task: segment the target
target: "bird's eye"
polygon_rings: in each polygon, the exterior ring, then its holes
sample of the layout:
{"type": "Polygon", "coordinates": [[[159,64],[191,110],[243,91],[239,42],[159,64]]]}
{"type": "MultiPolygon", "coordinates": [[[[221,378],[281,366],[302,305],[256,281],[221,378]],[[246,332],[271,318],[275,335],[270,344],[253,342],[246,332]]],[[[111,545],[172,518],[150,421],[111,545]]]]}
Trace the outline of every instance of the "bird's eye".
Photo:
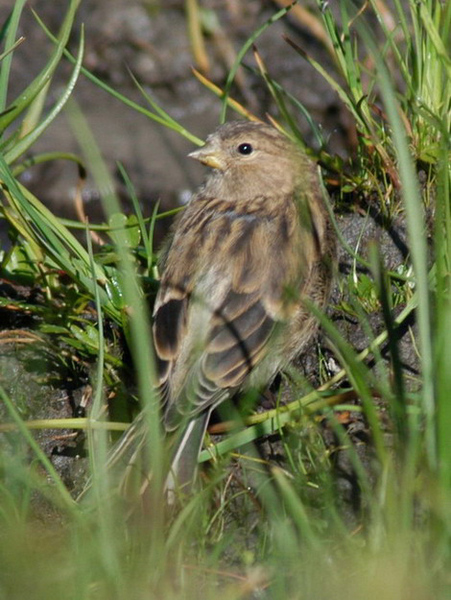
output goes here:
{"type": "Polygon", "coordinates": [[[248,155],[252,153],[253,152],[253,148],[251,144],[249,143],[243,143],[238,146],[238,152],[243,155],[248,155]]]}

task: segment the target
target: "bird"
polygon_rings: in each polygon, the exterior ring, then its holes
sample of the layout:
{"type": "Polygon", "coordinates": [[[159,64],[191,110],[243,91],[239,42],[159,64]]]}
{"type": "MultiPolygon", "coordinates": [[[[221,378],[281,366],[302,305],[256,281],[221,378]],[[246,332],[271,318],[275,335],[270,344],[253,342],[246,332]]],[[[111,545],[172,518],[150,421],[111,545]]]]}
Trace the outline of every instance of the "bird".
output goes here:
{"type": "Polygon", "coordinates": [[[335,249],[334,235],[324,200],[317,166],[297,143],[271,125],[260,122],[239,120],[220,125],[206,140],[205,145],[187,155],[210,169],[209,175],[176,220],[159,260],[160,281],[153,311],[153,343],[157,366],[157,384],[161,399],[163,427],[168,436],[175,438],[165,488],[189,493],[195,484],[198,458],[209,419],[213,410],[227,399],[251,389],[263,389],[272,382],[277,374],[300,354],[317,329],[317,321],[306,305],[306,299],[322,309],[326,306],[331,286],[335,249]]]}

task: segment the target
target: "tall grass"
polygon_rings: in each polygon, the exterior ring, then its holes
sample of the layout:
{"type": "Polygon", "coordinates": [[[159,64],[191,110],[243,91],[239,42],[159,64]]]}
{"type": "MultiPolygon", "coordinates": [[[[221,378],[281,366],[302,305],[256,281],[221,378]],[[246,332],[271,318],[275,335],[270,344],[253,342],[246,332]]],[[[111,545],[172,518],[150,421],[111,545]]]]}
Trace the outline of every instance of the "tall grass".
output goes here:
{"type": "MultiPolygon", "coordinates": [[[[29,279],[47,282],[49,296],[63,288],[54,271],[65,271],[80,294],[95,303],[98,320],[88,329],[93,350],[85,354],[95,359],[94,402],[89,418],[85,420],[90,458],[91,490],[82,502],[73,501],[48,458],[41,451],[11,399],[0,389],[1,398],[32,461],[14,454],[16,437],[8,431],[1,449],[0,516],[0,594],[7,598],[157,598],[202,597],[341,598],[448,598],[451,537],[451,447],[447,439],[451,424],[451,355],[447,341],[451,318],[449,286],[450,258],[450,56],[451,4],[424,0],[395,3],[391,12],[383,2],[373,0],[357,12],[351,3],[341,2],[338,20],[327,3],[319,2],[314,27],[334,58],[336,73],[330,74],[291,39],[287,45],[325,76],[353,116],[359,141],[352,172],[341,178],[347,193],[378,193],[381,212],[405,214],[413,275],[403,279],[407,307],[395,318],[393,311],[393,274],[386,271],[376,247],[368,257],[354,257],[368,268],[386,330],[359,355],[328,319],[318,314],[343,369],[319,389],[306,392],[296,384],[297,401],[262,415],[252,415],[243,428],[204,450],[200,460],[213,459],[208,481],[174,513],[163,504],[161,487],[165,457],[153,381],[149,317],[141,282],[156,272],[152,240],[155,217],[146,222],[135,199],[136,216],[129,220],[122,215],[113,184],[82,113],[84,109],[68,101],[79,74],[83,72],[97,84],[106,86],[82,69],[83,33],[76,59],[65,50],[78,3],[71,1],[59,34],[53,37],[54,51],[42,72],[8,108],[5,104],[18,23],[25,2],[17,2],[2,32],[4,45],[0,68],[1,140],[0,177],[3,191],[1,215],[17,234],[13,249],[0,255],[2,276],[18,277],[16,255],[25,256],[29,279]],[[83,156],[74,158],[81,167],[88,163],[99,187],[108,222],[101,227],[108,238],[111,260],[104,261],[90,241],[91,224],[85,222],[86,246],[79,243],[69,229],[16,179],[26,164],[23,155],[65,105],[83,156]],[[132,500],[118,493],[116,472],[106,469],[108,442],[103,422],[104,392],[111,367],[103,327],[106,317],[122,329],[130,351],[148,431],[147,448],[152,493],[138,511],[132,500]],[[360,508],[346,518],[329,453],[339,450],[325,444],[318,421],[324,422],[347,454],[360,496],[360,508]],[[420,353],[421,386],[413,391],[406,383],[396,339],[398,327],[415,308],[417,323],[414,342],[420,353]],[[340,409],[362,411],[371,436],[371,462],[364,464],[341,417],[340,409]],[[287,460],[282,467],[263,465],[252,444],[263,435],[280,434],[287,460]],[[44,99],[63,54],[74,63],[72,76],[59,100],[43,115],[44,99]],[[42,525],[33,515],[33,496],[43,496],[58,516],[42,525]],[[427,231],[424,208],[433,196],[435,230],[427,231]],[[223,469],[231,451],[241,455],[231,476],[223,469]],[[388,340],[389,366],[381,360],[380,345],[388,340]],[[417,174],[419,166],[427,173],[426,183],[421,186],[417,174]],[[371,355],[378,365],[377,376],[365,360],[371,355]],[[375,36],[369,26],[375,15],[379,24],[375,36]],[[382,411],[389,414],[389,427],[382,426],[382,411]],[[347,397],[360,398],[357,406],[345,404],[347,397]],[[333,388],[340,381],[347,390],[333,388]]],[[[304,117],[316,128],[306,109],[284,91],[254,49],[257,65],[279,109],[275,124],[297,137],[296,120],[304,117]]],[[[134,108],[196,142],[200,140],[175,122],[150,96],[143,96],[152,108],[148,112],[109,88],[129,108],[134,108]]],[[[235,72],[258,35],[258,30],[239,54],[223,92],[203,77],[202,81],[232,109],[246,110],[230,97],[235,72]]],[[[363,296],[357,298],[355,308],[363,328],[370,332],[363,296]]],[[[340,164],[322,145],[320,158],[331,172],[340,164]]],[[[190,2],[191,28],[202,33],[193,6],[190,2]]],[[[133,185],[121,170],[133,198],[133,185]]],[[[76,329],[63,331],[68,340],[76,329]]],[[[286,8],[273,18],[285,17],[286,8]]]]}

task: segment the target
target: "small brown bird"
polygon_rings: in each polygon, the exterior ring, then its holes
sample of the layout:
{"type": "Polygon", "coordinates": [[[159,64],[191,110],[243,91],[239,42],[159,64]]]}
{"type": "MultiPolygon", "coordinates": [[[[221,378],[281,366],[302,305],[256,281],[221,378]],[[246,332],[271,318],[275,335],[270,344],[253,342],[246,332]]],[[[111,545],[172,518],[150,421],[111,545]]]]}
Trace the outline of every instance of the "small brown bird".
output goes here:
{"type": "Polygon", "coordinates": [[[238,391],[266,386],[282,368],[299,354],[316,329],[315,319],[304,306],[305,297],[323,308],[327,300],[331,282],[335,244],[323,199],[316,166],[296,145],[274,128],[265,124],[238,121],[223,125],[207,138],[206,145],[188,155],[214,170],[180,216],[161,260],[161,282],[154,309],[153,334],[166,431],[182,430],[175,445],[167,488],[189,489],[193,483],[198,456],[211,411],[238,391]]]}

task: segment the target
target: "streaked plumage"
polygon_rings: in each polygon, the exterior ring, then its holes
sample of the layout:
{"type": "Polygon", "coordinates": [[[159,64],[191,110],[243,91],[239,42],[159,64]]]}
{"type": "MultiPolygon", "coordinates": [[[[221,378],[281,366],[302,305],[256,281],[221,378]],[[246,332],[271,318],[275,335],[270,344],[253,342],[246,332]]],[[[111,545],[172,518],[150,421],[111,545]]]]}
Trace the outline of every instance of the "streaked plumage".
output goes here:
{"type": "Polygon", "coordinates": [[[330,287],[334,245],[315,166],[295,144],[268,125],[245,122],[233,122],[222,126],[209,136],[205,146],[189,155],[214,169],[176,222],[170,242],[163,254],[160,265],[161,281],[155,304],[153,333],[166,431],[182,430],[172,457],[172,468],[167,483],[168,488],[191,486],[204,433],[212,409],[238,391],[267,385],[284,366],[300,353],[316,327],[315,320],[303,306],[303,298],[308,298],[324,307],[330,287]]]}

